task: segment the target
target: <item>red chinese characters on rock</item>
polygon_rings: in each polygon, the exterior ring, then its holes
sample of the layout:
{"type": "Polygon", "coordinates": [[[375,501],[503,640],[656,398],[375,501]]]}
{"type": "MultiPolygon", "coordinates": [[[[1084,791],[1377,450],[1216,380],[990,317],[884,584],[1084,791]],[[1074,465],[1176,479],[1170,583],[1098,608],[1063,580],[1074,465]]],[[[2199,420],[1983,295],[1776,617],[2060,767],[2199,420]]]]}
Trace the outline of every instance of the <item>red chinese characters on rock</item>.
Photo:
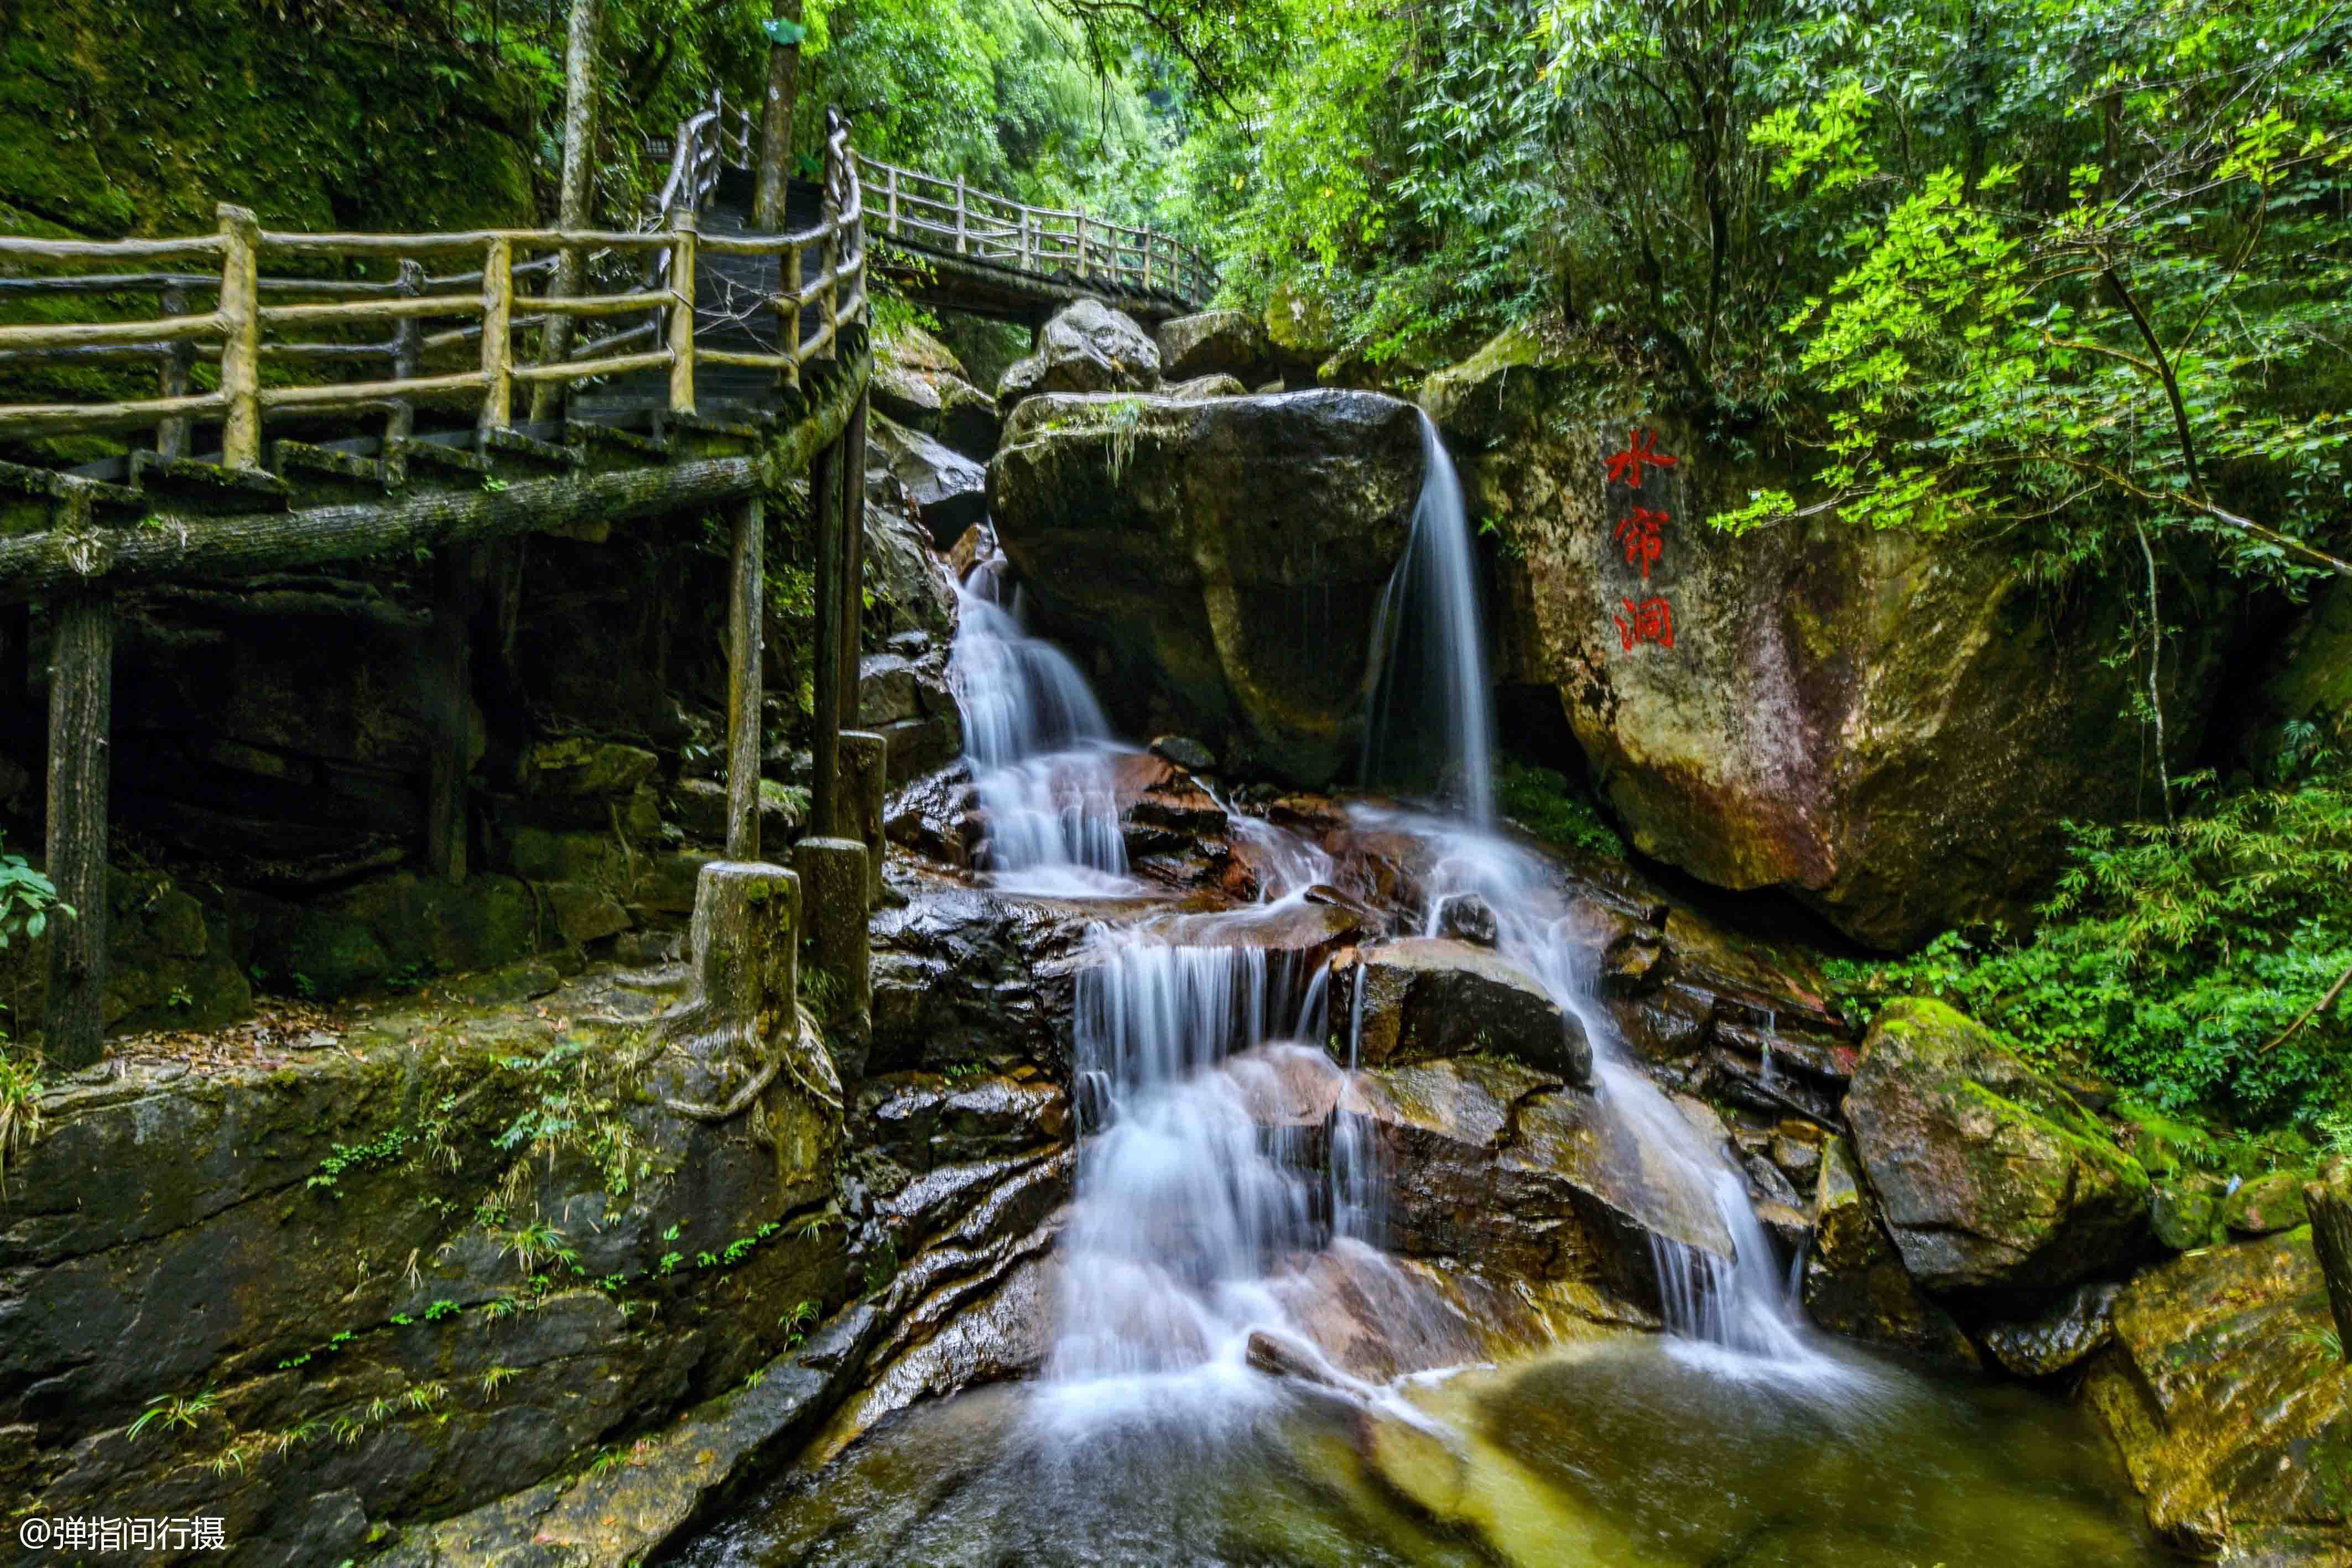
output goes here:
{"type": "MultiPolygon", "coordinates": [[[[1668,512],[1639,504],[1645,469],[1670,470],[1677,465],[1678,457],[1657,451],[1654,433],[1638,427],[1628,430],[1626,448],[1605,457],[1607,484],[1624,483],[1634,494],[1630,512],[1617,526],[1614,538],[1622,546],[1627,565],[1637,567],[1645,585],[1663,553],[1663,526],[1671,519],[1668,512]]],[[[1675,644],[1671,603],[1664,596],[1651,596],[1637,601],[1630,597],[1620,599],[1623,613],[1612,617],[1619,633],[1622,650],[1630,653],[1647,643],[1671,650],[1675,644]]]]}
{"type": "Polygon", "coordinates": [[[1637,603],[1630,599],[1620,599],[1624,613],[1612,617],[1619,631],[1622,650],[1630,652],[1646,643],[1654,643],[1671,651],[1674,645],[1674,630],[1671,606],[1664,597],[1653,597],[1637,603]]]}
{"type": "Polygon", "coordinates": [[[1652,565],[1657,561],[1662,552],[1661,525],[1671,519],[1666,512],[1635,506],[1628,517],[1618,524],[1616,538],[1623,544],[1627,564],[1638,566],[1644,582],[1648,580],[1652,565]]]}

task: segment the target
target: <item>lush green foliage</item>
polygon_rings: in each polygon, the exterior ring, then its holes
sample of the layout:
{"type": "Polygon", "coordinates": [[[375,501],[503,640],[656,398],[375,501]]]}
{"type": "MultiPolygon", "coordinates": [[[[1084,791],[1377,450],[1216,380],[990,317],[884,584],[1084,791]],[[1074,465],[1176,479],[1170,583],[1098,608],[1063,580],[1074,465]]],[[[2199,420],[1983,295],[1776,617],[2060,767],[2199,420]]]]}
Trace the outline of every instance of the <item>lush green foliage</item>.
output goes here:
{"type": "Polygon", "coordinates": [[[6,948],[13,937],[38,938],[44,932],[52,913],[71,916],[71,906],[59,904],[54,884],[46,873],[30,866],[24,856],[0,851],[0,948],[6,948]]]}
{"type": "Polygon", "coordinates": [[[1220,235],[1238,296],[1304,295],[1329,311],[1339,340],[1378,358],[1437,361],[1505,323],[1548,322],[1732,434],[1822,454],[1816,495],[1764,494],[1735,527],[1832,504],[1885,525],[2000,527],[2054,571],[2106,551],[2137,565],[2141,531],[2210,534],[2242,570],[2290,577],[2345,554],[2352,487],[2352,347],[2334,327],[2352,271],[2352,13],[2312,0],[2011,0],[1923,9],[1864,0],[1286,0],[1291,47],[1263,80],[1249,120],[1195,131],[1183,153],[1196,220],[1220,235]]]}
{"type": "Polygon", "coordinates": [[[1507,818],[1544,841],[1617,858],[1625,856],[1626,846],[1584,791],[1558,772],[1506,758],[1498,766],[1496,783],[1497,804],[1507,818]]]}
{"type": "Polygon", "coordinates": [[[2199,808],[2172,824],[2074,828],[2074,854],[2032,939],[2019,941],[2000,931],[1945,934],[1915,956],[1896,963],[1833,965],[1852,1012],[1864,1016],[1889,996],[1922,993],[1944,998],[2000,1032],[2032,1060],[2095,1069],[2168,1110],[2215,1104],[2254,1124],[2294,1118],[2314,1124],[2352,1107],[2352,988],[2291,1034],[2289,1030],[2352,966],[2352,765],[2326,758],[2305,763],[2293,781],[2222,795],[2205,779],[2189,781],[2199,808]]]}

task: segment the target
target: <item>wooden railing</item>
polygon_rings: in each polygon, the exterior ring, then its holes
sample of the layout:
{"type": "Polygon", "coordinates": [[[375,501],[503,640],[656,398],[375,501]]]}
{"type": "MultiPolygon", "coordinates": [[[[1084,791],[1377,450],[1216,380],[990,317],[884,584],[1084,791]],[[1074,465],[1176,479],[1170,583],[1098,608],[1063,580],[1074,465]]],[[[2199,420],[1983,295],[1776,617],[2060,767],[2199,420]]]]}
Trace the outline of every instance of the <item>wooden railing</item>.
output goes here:
{"type": "Polygon", "coordinates": [[[782,387],[798,387],[803,366],[833,354],[843,329],[867,316],[863,198],[845,124],[829,115],[823,221],[807,231],[770,235],[702,235],[697,215],[716,185],[718,163],[746,146],[717,102],[681,128],[660,222],[633,232],[502,229],[423,235],[317,234],[263,230],[248,210],[223,204],[215,234],[173,239],[78,241],[0,236],[0,266],[68,270],[0,277],[0,299],[155,298],[158,317],[0,325],[0,365],[151,359],[158,364],[156,396],[113,401],[0,404],[0,437],[23,439],[152,429],[157,453],[187,455],[195,423],[218,423],[225,465],[260,467],[266,423],[274,414],[383,415],[387,437],[408,434],[418,404],[471,404],[481,430],[512,426],[517,388],[567,386],[633,372],[667,371],[669,409],[695,413],[695,368],[706,364],[774,371],[782,387]],[[696,270],[704,254],[776,258],[780,285],[763,303],[775,322],[775,352],[698,349],[695,339],[696,270]],[[530,287],[565,253],[623,263],[635,282],[615,292],[569,295],[530,287]],[[371,280],[262,276],[280,260],[313,265],[391,262],[394,277],[371,280]],[[302,380],[301,368],[355,363],[382,370],[374,379],[302,380]],[[551,353],[562,335],[543,330],[559,319],[605,329],[551,353]],[[466,272],[428,276],[424,263],[457,257],[478,264],[466,272]],[[177,270],[128,271],[142,264],[177,270]]]}
{"type": "Polygon", "coordinates": [[[1193,309],[1205,305],[1217,287],[1217,274],[1199,250],[1167,233],[1109,222],[1080,212],[1037,207],[970,187],[961,176],[950,180],[857,155],[856,162],[870,203],[869,232],[874,237],[1005,267],[1022,273],[1173,301],[1193,309]]]}

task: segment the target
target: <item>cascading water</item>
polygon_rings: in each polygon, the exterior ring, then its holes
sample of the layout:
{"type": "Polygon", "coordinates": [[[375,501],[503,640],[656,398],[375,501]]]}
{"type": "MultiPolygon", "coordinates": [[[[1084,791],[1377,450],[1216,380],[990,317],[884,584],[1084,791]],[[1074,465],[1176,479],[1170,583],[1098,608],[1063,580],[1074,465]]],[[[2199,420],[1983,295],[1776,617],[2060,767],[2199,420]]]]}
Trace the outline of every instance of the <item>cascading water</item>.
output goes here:
{"type": "Polygon", "coordinates": [[[1238,1367],[1251,1329],[1282,1322],[1282,1312],[1264,1284],[1275,1259],[1315,1244],[1312,1195],[1301,1171],[1266,1148],[1239,1079],[1226,1068],[1233,1058],[1289,1031],[1306,998],[1303,978],[1286,959],[1249,946],[1185,944],[1183,930],[1097,933],[1097,961],[1079,976],[1076,1028],[1078,1071],[1092,1080],[1100,1128],[1083,1153],[1074,1216],[1061,1247],[1064,1278],[1061,1329],[1047,1371],[1054,1381],[1076,1382],[1216,1364],[1238,1367]]]}
{"type": "Polygon", "coordinates": [[[1491,829],[1494,812],[1493,713],[1478,601],[1476,563],[1460,481],[1433,420],[1423,413],[1420,423],[1425,470],[1405,553],[1382,595],[1373,641],[1381,662],[1361,769],[1367,782],[1380,779],[1391,765],[1426,766],[1423,738],[1444,737],[1441,780],[1460,800],[1464,818],[1475,828],[1491,829]]]}
{"type": "MultiPolygon", "coordinates": [[[[1497,914],[1497,947],[1534,974],[1561,1007],[1577,1014],[1594,1047],[1596,1090],[1619,1138],[1667,1156],[1666,1166],[1713,1203],[1732,1239],[1735,1256],[1727,1265],[1670,1239],[1653,1238],[1662,1301],[1670,1332],[1796,1374],[1842,1375],[1846,1365],[1819,1353],[1774,1260],[1773,1248],[1748,1200],[1745,1182],[1631,1061],[1606,1012],[1595,1005],[1592,977],[1580,972],[1544,862],[1494,833],[1492,721],[1471,535],[1460,483],[1433,420],[1422,421],[1427,472],[1415,510],[1411,545],[1382,604],[1386,656],[1366,750],[1368,778],[1385,751],[1398,750],[1390,731],[1435,697],[1449,748],[1444,775],[1456,785],[1462,827],[1377,812],[1390,823],[1433,838],[1441,853],[1425,893],[1432,936],[1447,902],[1475,894],[1497,914]],[[1417,710],[1403,697],[1418,693],[1423,705],[1417,710]]],[[[1355,1145],[1361,1135],[1343,1112],[1335,1133],[1335,1168],[1347,1167],[1351,1203],[1370,1205],[1355,1145]]]]}
{"type": "MultiPolygon", "coordinates": [[[[1238,1366],[1251,1331],[1285,1322],[1267,1275],[1278,1259],[1332,1239],[1378,1246],[1383,1239],[1383,1180],[1370,1128],[1341,1103],[1332,1113],[1327,1186],[1319,1194],[1254,1116],[1237,1058],[1322,1037],[1323,977],[1295,973],[1250,942],[1247,910],[1097,928],[1078,985],[1077,1068],[1088,1129],[1073,1218],[1063,1242],[1062,1317],[1048,1376],[1063,1387],[1202,1366],[1238,1366]]],[[[1423,889],[1433,927],[1446,902],[1475,894],[1496,911],[1498,945],[1580,1019],[1595,1046],[1596,1089],[1617,1135],[1720,1215],[1736,1256],[1727,1261],[1667,1239],[1654,1241],[1663,1307],[1673,1333],[1789,1375],[1843,1368],[1814,1351],[1739,1176],[1629,1060],[1579,962],[1547,862],[1494,832],[1493,730],[1472,541],[1458,478],[1434,426],[1423,418],[1425,474],[1406,554],[1384,595],[1379,643],[1384,659],[1366,751],[1367,772],[1405,751],[1402,726],[1444,737],[1441,775],[1458,818],[1359,811],[1428,841],[1438,854],[1423,889]]],[[[1026,632],[1001,601],[992,560],[966,587],[952,667],[998,885],[1064,895],[1132,891],[1120,839],[1112,769],[1120,750],[1085,678],[1065,653],[1026,632]]],[[[1265,872],[1269,900],[1294,898],[1333,873],[1328,854],[1291,833],[1228,808],[1233,830],[1265,872]]]]}
{"type": "Polygon", "coordinates": [[[992,559],[975,568],[971,584],[959,589],[960,622],[949,668],[963,726],[966,753],[989,835],[988,861],[1000,884],[1042,893],[1080,895],[1130,891],[1114,787],[1114,758],[1121,750],[1090,687],[1069,656],[1048,642],[1026,634],[1014,612],[998,601],[998,564],[992,559]]]}

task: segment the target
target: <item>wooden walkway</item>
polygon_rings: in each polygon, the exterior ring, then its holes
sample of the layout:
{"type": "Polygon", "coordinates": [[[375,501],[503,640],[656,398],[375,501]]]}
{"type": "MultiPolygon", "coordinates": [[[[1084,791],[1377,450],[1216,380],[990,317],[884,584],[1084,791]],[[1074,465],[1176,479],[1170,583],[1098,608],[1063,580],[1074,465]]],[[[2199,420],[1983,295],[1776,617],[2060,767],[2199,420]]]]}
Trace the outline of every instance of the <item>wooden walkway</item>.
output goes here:
{"type": "MultiPolygon", "coordinates": [[[[51,1061],[70,1069],[102,1051],[111,682],[118,595],[152,581],[194,581],[229,589],[257,576],[398,555],[433,560],[433,681],[469,691],[483,552],[531,530],[599,540],[624,517],[727,510],[730,516],[728,856],[758,860],[764,498],[806,473],[816,558],[816,683],[814,832],[829,833],[842,817],[844,716],[855,714],[861,578],[869,311],[862,193],[845,125],[830,115],[823,182],[791,193],[784,233],[751,232],[736,202],[749,148],[717,102],[680,127],[657,219],[636,231],[499,230],[426,235],[276,233],[226,205],[214,235],[104,243],[0,236],[0,305],[32,301],[48,319],[0,325],[0,371],[68,388],[128,386],[142,362],[154,367],[155,395],[1,402],[0,523],[0,604],[38,602],[49,631],[47,869],[75,916],[52,924],[45,1045],[51,1061]],[[121,455],[76,462],[94,435],[116,438],[121,455]]],[[[438,875],[464,878],[469,852],[467,703],[453,699],[431,748],[425,858],[438,875]]]]}

